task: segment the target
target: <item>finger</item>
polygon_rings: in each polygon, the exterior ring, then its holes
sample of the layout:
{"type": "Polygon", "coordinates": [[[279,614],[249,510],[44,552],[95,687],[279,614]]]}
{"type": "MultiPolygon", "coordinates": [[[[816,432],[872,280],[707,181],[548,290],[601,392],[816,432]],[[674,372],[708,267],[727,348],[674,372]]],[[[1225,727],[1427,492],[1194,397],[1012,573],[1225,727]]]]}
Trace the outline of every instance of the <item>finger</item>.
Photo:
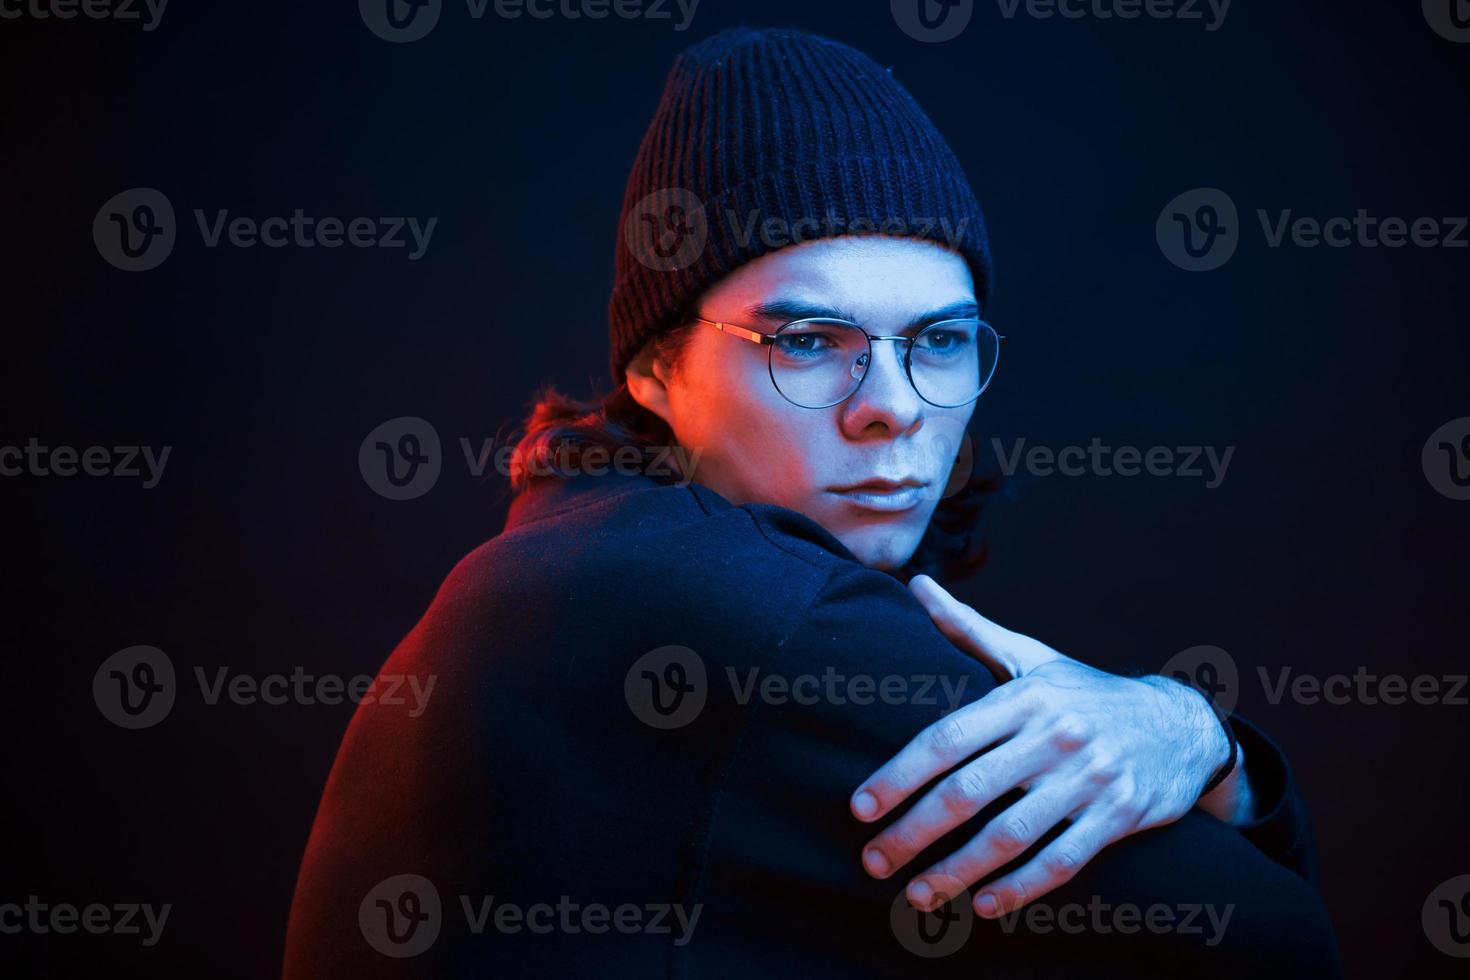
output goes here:
{"type": "Polygon", "coordinates": [[[910,579],[909,587],[943,635],[963,651],[980,660],[995,674],[998,681],[1003,682],[1019,676],[1019,666],[1009,653],[1001,628],[956,599],[932,578],[921,574],[910,579]]]}
{"type": "Polygon", "coordinates": [[[1088,809],[1078,816],[1074,823],[1022,867],[985,886],[974,898],[974,910],[985,919],[1007,914],[1041,897],[1069,881],[1105,847],[1126,835],[1116,821],[1100,810],[1088,809]]]}
{"type": "Polygon", "coordinates": [[[937,785],[896,822],[870,841],[863,853],[863,866],[875,877],[884,878],[906,865],[931,844],[978,813],[1001,796],[1035,777],[1055,763],[1054,752],[1047,740],[1022,736],[1005,743],[951,774],[937,785]]]}
{"type": "Polygon", "coordinates": [[[1048,832],[1082,805],[1086,797],[1086,788],[1082,780],[1055,778],[1039,782],[1018,801],[993,819],[967,844],[914,879],[907,888],[908,900],[917,908],[927,911],[936,894],[943,888],[954,894],[954,883],[967,888],[1023,854],[1048,832]]]}
{"type": "Polygon", "coordinates": [[[1030,709],[1025,686],[1004,684],[977,701],[946,716],[922,731],[891,759],[872,774],[854,793],[850,801],[850,809],[857,818],[866,822],[877,820],[930,781],[981,750],[1014,734],[1020,727],[1030,709]]]}
{"type": "Polygon", "coordinates": [[[1047,662],[1068,658],[1033,638],[1005,629],[954,597],[929,576],[919,575],[911,579],[909,586],[942,633],[954,644],[986,665],[1001,683],[1023,676],[1047,662]]]}

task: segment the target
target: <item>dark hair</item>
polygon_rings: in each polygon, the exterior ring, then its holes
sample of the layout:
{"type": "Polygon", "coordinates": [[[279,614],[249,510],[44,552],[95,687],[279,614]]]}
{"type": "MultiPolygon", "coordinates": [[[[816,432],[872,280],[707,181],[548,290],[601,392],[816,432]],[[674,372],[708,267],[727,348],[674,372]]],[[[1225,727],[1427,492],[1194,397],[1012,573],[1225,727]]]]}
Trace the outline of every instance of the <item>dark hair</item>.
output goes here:
{"type": "MultiPolygon", "coordinates": [[[[605,394],[584,401],[567,395],[548,384],[538,389],[510,460],[511,492],[521,494],[544,480],[568,477],[561,464],[575,472],[582,454],[595,446],[610,454],[631,448],[641,453],[640,469],[647,470],[657,462],[660,467],[677,466],[677,462],[658,451],[674,444],[674,435],[664,420],[638,403],[624,382],[605,394]]],[[[904,567],[891,573],[904,582],[923,572],[943,582],[953,582],[973,576],[988,559],[988,546],[979,533],[979,521],[986,502],[1001,486],[1000,476],[990,469],[972,472],[937,505],[918,547],[904,567]]],[[[654,355],[675,370],[693,327],[686,319],[681,325],[656,337],[654,355]]],[[[962,451],[963,465],[970,465],[962,451]]]]}

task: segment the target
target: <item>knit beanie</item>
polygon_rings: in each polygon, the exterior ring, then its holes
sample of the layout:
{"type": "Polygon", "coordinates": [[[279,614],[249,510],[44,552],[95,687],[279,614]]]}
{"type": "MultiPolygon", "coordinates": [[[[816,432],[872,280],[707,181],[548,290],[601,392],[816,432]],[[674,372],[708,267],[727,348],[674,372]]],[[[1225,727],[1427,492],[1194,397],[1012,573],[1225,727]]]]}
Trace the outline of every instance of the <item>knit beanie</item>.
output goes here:
{"type": "Polygon", "coordinates": [[[626,186],[615,258],[615,279],[609,306],[611,371],[616,384],[625,381],[625,367],[648,340],[675,326],[692,302],[731,271],[760,256],[798,242],[851,234],[886,234],[933,240],[968,260],[982,313],[992,280],[991,262],[982,212],[954,154],[924,112],[890,72],[848,45],[792,29],[741,29],[725,30],[690,47],[675,60],[651,123],[641,143],[626,186]]]}

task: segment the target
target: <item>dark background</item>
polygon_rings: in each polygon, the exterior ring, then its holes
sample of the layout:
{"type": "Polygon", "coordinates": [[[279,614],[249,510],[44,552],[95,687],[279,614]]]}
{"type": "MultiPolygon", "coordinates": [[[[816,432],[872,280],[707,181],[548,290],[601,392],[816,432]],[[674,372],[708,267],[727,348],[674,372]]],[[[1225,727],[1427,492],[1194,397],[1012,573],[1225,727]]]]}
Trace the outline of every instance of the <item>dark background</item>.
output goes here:
{"type": "Polygon", "coordinates": [[[1013,339],[974,432],[1043,445],[1236,446],[1227,479],[1054,477],[1019,480],[986,517],[994,560],[960,595],[988,615],[1102,667],[1153,666],[1198,643],[1230,650],[1244,677],[1241,707],[1288,749],[1319,829],[1324,887],[1350,974],[1451,975],[1459,965],[1427,942],[1419,912],[1431,889],[1469,869],[1464,706],[1269,705],[1255,671],[1465,673],[1470,505],[1436,493],[1419,462],[1430,432],[1465,414],[1470,249],[1267,248],[1254,211],[1440,218],[1470,213],[1465,136],[1470,49],[1431,32],[1417,3],[1235,2],[1218,32],[1198,22],[1005,19],[986,1],[959,39],[922,45],[897,29],[886,2],[704,1],[684,34],[666,20],[473,19],[453,0],[427,39],[392,45],[369,33],[353,4],[172,4],[154,32],[119,21],[0,19],[5,351],[1,444],[172,446],[158,487],[118,478],[4,477],[6,809],[15,819],[0,900],[173,903],[161,943],[143,950],[135,936],[0,936],[7,975],[267,977],[278,971],[296,866],[350,706],[204,704],[192,671],[373,674],[459,557],[502,526],[507,481],[469,476],[457,441],[505,438],[542,379],[583,394],[606,382],[606,302],[623,180],[675,52],[731,23],[799,25],[852,43],[895,70],[951,141],[988,213],[999,275],[990,318],[1013,339]],[[191,209],[251,216],[438,216],[429,250],[203,247],[191,209]],[[180,672],[180,701],[161,725],[127,732],[103,718],[91,696],[92,675],[109,654],[137,643],[163,648],[180,672]],[[1184,273],[1162,256],[1153,227],[1166,201],[1202,185],[1225,189],[1240,208],[1244,241],[1216,272],[1184,273]],[[404,414],[431,420],[444,443],[444,473],[428,495],[397,503],[373,493],[357,469],[358,445],[377,424],[404,414]],[[139,185],[163,190],[177,210],[180,241],[158,269],[128,274],[102,261],[89,230],[104,200],[139,185]]]}

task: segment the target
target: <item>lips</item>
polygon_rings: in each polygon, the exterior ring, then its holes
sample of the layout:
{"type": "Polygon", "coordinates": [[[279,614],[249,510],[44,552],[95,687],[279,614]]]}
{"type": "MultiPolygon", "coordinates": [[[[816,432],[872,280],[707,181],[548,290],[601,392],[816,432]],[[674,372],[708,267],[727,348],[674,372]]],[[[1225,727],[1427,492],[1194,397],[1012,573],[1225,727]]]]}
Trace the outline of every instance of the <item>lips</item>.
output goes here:
{"type": "Polygon", "coordinates": [[[840,493],[854,491],[891,492],[897,491],[905,487],[922,487],[928,483],[915,477],[905,477],[896,479],[874,478],[854,484],[843,486],[835,486],[828,489],[840,493]]]}
{"type": "Polygon", "coordinates": [[[846,486],[829,488],[830,492],[850,505],[864,510],[884,512],[899,512],[909,510],[924,500],[928,483],[911,477],[896,479],[877,478],[846,486]]]}

